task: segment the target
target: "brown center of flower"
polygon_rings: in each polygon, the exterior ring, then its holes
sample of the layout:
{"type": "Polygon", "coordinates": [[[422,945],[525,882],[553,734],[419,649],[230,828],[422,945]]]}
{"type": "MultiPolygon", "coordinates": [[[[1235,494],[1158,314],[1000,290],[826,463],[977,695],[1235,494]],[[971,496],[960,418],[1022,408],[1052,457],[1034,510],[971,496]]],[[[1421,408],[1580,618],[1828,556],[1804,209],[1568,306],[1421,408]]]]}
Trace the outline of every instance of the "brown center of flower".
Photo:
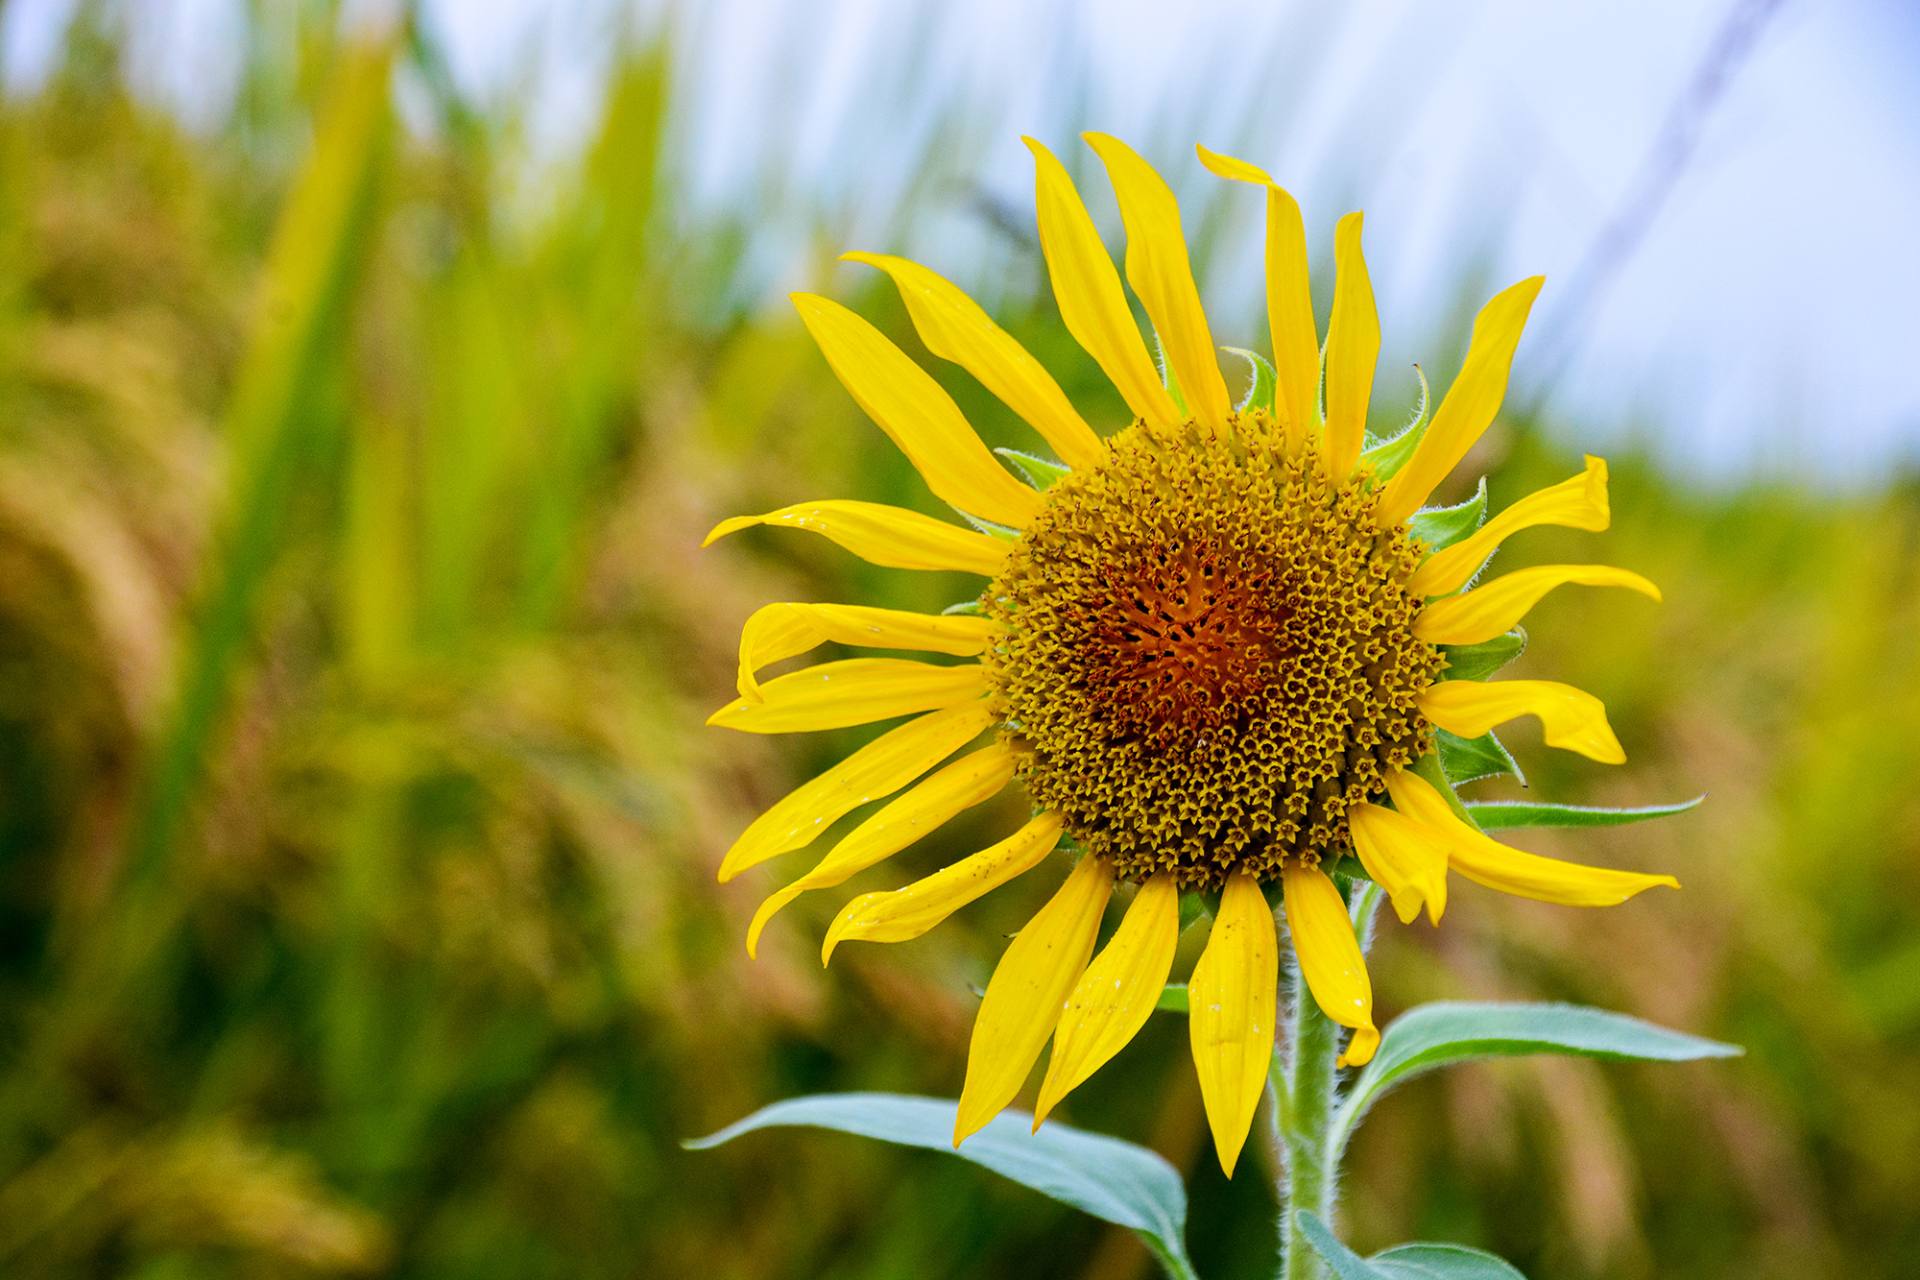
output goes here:
{"type": "Polygon", "coordinates": [[[1236,868],[1270,878],[1289,857],[1312,862],[1346,847],[1349,810],[1383,791],[1385,773],[1428,749],[1431,730],[1414,703],[1440,667],[1436,651],[1411,634],[1420,601],[1406,590],[1420,551],[1403,528],[1376,529],[1371,485],[1330,483],[1312,452],[1290,458],[1265,414],[1237,418],[1224,435],[1136,424],[1111,439],[1103,462],[1055,484],[984,600],[1002,630],[984,659],[1035,802],[1060,813],[1071,836],[1133,880],[1173,868],[1185,888],[1217,887],[1236,868]]]}

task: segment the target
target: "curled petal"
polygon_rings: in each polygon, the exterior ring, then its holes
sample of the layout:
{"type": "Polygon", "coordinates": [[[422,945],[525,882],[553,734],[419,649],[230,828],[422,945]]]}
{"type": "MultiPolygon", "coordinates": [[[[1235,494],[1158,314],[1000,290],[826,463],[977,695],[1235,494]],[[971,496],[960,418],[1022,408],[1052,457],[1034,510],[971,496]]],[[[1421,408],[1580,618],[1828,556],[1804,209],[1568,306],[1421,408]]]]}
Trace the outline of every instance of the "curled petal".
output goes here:
{"type": "Polygon", "coordinates": [[[1090,466],[1101,457],[1101,442],[1042,365],[956,285],[927,268],[896,256],[856,252],[842,255],[844,259],[865,263],[886,272],[896,285],[921,338],[931,353],[960,365],[1006,405],[1030,424],[1070,467],[1090,466]]]}
{"type": "Polygon", "coordinates": [[[1437,790],[1417,775],[1401,771],[1388,775],[1388,789],[1399,809],[1439,834],[1446,841],[1450,867],[1477,883],[1509,894],[1563,905],[1596,907],[1617,905],[1651,887],[1680,887],[1672,876],[1636,873],[1567,862],[1508,848],[1461,821],[1437,790]]]}
{"type": "Polygon", "coordinates": [[[1564,683],[1535,680],[1507,680],[1488,682],[1457,680],[1433,684],[1419,696],[1419,709],[1438,727],[1466,738],[1478,738],[1502,723],[1527,714],[1539,718],[1547,745],[1574,751],[1600,763],[1623,764],[1625,753],[1608,723],[1604,705],[1594,696],[1564,683]]]}
{"type": "Polygon", "coordinates": [[[946,392],[924,371],[867,321],[841,304],[817,295],[796,292],[791,299],[838,379],[869,417],[896,443],[935,494],[963,512],[1018,528],[1039,509],[1040,497],[1001,466],[980,440],[946,392]]]}
{"type": "Polygon", "coordinates": [[[1318,1007],[1330,1020],[1355,1030],[1338,1066],[1361,1066],[1371,1059],[1380,1039],[1373,1022],[1371,983],[1345,902],[1332,880],[1318,867],[1290,861],[1283,867],[1284,907],[1300,970],[1318,1007]]]}
{"type": "Polygon", "coordinates": [[[1033,819],[1013,835],[939,871],[896,890],[866,894],[848,903],[830,927],[821,951],[824,965],[842,941],[903,942],[923,935],[954,912],[1038,865],[1057,845],[1062,823],[1057,814],[1046,813],[1033,819]]]}
{"type": "Polygon", "coordinates": [[[1012,780],[1016,754],[1005,743],[994,743],[938,770],[871,816],[840,842],[809,872],[764,900],[749,926],[747,946],[750,957],[756,954],[759,937],[774,915],[806,891],[834,886],[891,856],[968,808],[992,798],[1012,780]]]}
{"type": "Polygon", "coordinates": [[[1507,536],[1527,528],[1550,525],[1593,531],[1606,530],[1610,521],[1606,462],[1589,454],[1582,474],[1531,494],[1496,515],[1471,536],[1432,555],[1422,563],[1409,584],[1409,591],[1416,596],[1438,596],[1452,593],[1467,583],[1507,536]]]}
{"type": "Polygon", "coordinates": [[[1364,437],[1371,390],[1381,342],[1377,309],[1361,245],[1363,215],[1357,212],[1345,215],[1336,226],[1336,289],[1327,338],[1325,383],[1326,415],[1325,457],[1329,474],[1337,481],[1348,477],[1359,457],[1364,437]]]}
{"type": "Polygon", "coordinates": [[[756,698],[737,698],[713,714],[706,723],[752,733],[790,733],[846,727],[949,706],[979,697],[987,691],[985,670],[977,663],[939,666],[899,659],[850,659],[826,663],[778,677],[758,687],[756,698]]]}
{"type": "Polygon", "coordinates": [[[1227,880],[1209,939],[1189,981],[1189,1029],[1192,1055],[1217,1156],[1226,1174],[1231,1176],[1247,1136],[1266,1081],[1276,1036],[1278,965],[1277,932],[1273,916],[1254,877],[1237,872],[1227,880]]]}
{"type": "Polygon", "coordinates": [[[1128,238],[1125,260],[1127,276],[1161,338],[1176,379],[1199,423],[1216,430],[1224,429],[1231,406],[1205,314],[1193,277],[1176,198],[1154,169],[1123,141],[1100,132],[1082,135],[1104,162],[1116,192],[1128,238]]]}
{"type": "Polygon", "coordinates": [[[1433,924],[1437,924],[1445,910],[1447,858],[1445,843],[1423,826],[1400,813],[1376,805],[1362,804],[1354,809],[1349,817],[1355,850],[1370,876],[1385,889],[1401,923],[1411,923],[1424,905],[1433,924]]]}
{"type": "Polygon", "coordinates": [[[1658,588],[1645,577],[1624,569],[1601,565],[1548,565],[1514,571],[1489,581],[1461,595],[1447,597],[1427,603],[1415,622],[1414,635],[1432,644],[1468,645],[1481,643],[1510,631],[1542,597],[1558,586],[1569,584],[1630,588],[1657,601],[1662,598],[1658,588]]]}
{"type": "Polygon", "coordinates": [[[742,697],[755,700],[760,694],[756,673],[762,667],[805,652],[827,641],[855,647],[919,650],[967,657],[983,651],[994,626],[986,618],[923,614],[865,606],[807,603],[767,604],[750,616],[742,632],[737,686],[742,697]]]}
{"type": "Polygon", "coordinates": [[[763,525],[797,528],[817,533],[857,556],[879,566],[914,570],[955,571],[993,577],[999,573],[1012,544],[920,513],[879,504],[847,500],[821,500],[793,505],[759,515],[732,517],[716,525],[703,542],[703,547],[744,528],[763,525]]]}
{"type": "Polygon", "coordinates": [[[1057,1102],[1127,1045],[1152,1014],[1170,972],[1179,934],[1179,894],[1174,875],[1163,872],[1141,887],[1111,939],[1081,977],[1068,997],[1054,1036],[1053,1049],[1035,1107],[1033,1125],[1036,1131],[1057,1102]]]}
{"type": "Polygon", "coordinates": [[[955,1147],[988,1122],[1014,1098],[1060,1018],[1064,1003],[1086,967],[1113,884],[1112,871],[1097,858],[1083,857],[1058,891],[1011,941],[990,980],[972,1031],[965,1082],[956,1112],[955,1147]]]}
{"type": "Polygon", "coordinates": [[[1023,138],[1036,160],[1036,200],[1039,237],[1062,320],[1076,341],[1098,364],[1136,417],[1164,427],[1177,424],[1182,418],[1161,381],[1126,300],[1116,269],[1069,175],[1055,156],[1036,139],[1023,138]]]}
{"type": "Polygon", "coordinates": [[[1198,152],[1204,165],[1222,178],[1263,186],[1267,193],[1265,268],[1267,303],[1277,387],[1277,406],[1285,420],[1285,438],[1290,449],[1298,450],[1318,415],[1319,375],[1319,344],[1309,283],[1308,260],[1303,220],[1298,203],[1265,172],[1249,163],[1199,147],[1198,152]]]}
{"type": "Polygon", "coordinates": [[[1490,300],[1476,317],[1467,358],[1408,462],[1387,482],[1375,515],[1382,528],[1402,523],[1418,509],[1492,423],[1504,401],[1512,360],[1531,308],[1545,279],[1535,276],[1510,287],[1490,300]]]}
{"type": "Polygon", "coordinates": [[[744,870],[808,844],[855,807],[895,792],[914,781],[981,733],[998,719],[985,701],[935,712],[890,730],[823,773],[795,789],[749,825],[723,859],[717,878],[724,883],[744,870]]]}

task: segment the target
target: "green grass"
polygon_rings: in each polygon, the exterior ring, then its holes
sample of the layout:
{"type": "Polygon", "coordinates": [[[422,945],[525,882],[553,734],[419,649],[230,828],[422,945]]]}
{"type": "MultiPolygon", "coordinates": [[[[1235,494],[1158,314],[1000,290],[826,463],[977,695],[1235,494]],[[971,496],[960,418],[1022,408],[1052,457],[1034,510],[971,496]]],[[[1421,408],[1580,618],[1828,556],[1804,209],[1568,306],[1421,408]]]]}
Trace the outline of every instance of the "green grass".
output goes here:
{"type": "MultiPolygon", "coordinates": [[[[819,598],[934,609],[968,593],[962,580],[873,570],[813,541],[757,531],[696,551],[721,515],[838,494],[931,508],[915,477],[843,395],[784,306],[756,304],[746,249],[760,220],[814,231],[820,281],[846,218],[770,166],[754,207],[687,217],[667,44],[633,40],[581,154],[529,174],[516,110],[462,102],[424,34],[385,51],[337,44],[319,20],[301,27],[292,64],[261,39],[231,121],[195,137],[122,91],[110,28],[83,29],[48,89],[0,104],[0,1274],[30,1276],[811,1276],[1140,1275],[1135,1246],[970,1172],[822,1135],[771,1136],[699,1156],[676,1144],[786,1094],[831,1087],[955,1091],[975,983],[1028,902],[1000,894],[913,947],[851,949],[823,976],[814,951],[837,894],[790,908],[750,965],[740,940],[769,872],[715,886],[718,856],[754,812],[861,735],[769,742],[700,727],[731,685],[737,625],[765,600],[819,598]],[[387,76],[411,76],[433,118],[431,139],[394,127],[387,76]]],[[[1538,614],[1526,666],[1605,696],[1633,763],[1608,773],[1515,735],[1540,796],[1645,804],[1710,793],[1700,811],[1653,826],[1541,836],[1534,848],[1678,874],[1688,888],[1609,913],[1566,913],[1463,890],[1442,931],[1387,929],[1375,965],[1389,1006],[1438,995],[1580,998],[1751,1046],[1743,1062],[1666,1072],[1492,1067],[1420,1084],[1381,1109],[1356,1151],[1347,1196],[1361,1244],[1418,1234],[1493,1247],[1538,1276],[1796,1277],[1919,1270],[1920,954],[1914,947],[1920,815],[1910,799],[1920,735],[1920,508],[1911,478],[1837,502],[1778,485],[1708,492],[1634,454],[1613,457],[1616,522],[1603,553],[1658,580],[1668,605],[1564,592],[1538,614]]],[[[1195,1174],[1195,1257],[1213,1275],[1267,1247],[1262,1188],[1213,1171],[1182,1038],[1160,1027],[1071,1100],[1072,1121],[1146,1140],[1195,1174]]],[[[997,310],[1099,422],[1117,407],[1057,327],[1031,243],[1008,235],[992,251],[997,310]]],[[[1577,424],[1504,424],[1496,503],[1577,470],[1577,424]]],[[[917,159],[893,228],[952,211],[973,140],[959,110],[917,159]]],[[[918,350],[890,293],[849,268],[826,284],[918,350]]],[[[902,856],[918,869],[1004,830],[1013,800],[902,856]]],[[[1032,447],[974,387],[947,382],[994,442],[1032,447]]],[[[1593,556],[1587,536],[1541,531],[1516,550],[1528,560],[1593,556]]],[[[1244,341],[1252,314],[1217,321],[1244,341]]]]}

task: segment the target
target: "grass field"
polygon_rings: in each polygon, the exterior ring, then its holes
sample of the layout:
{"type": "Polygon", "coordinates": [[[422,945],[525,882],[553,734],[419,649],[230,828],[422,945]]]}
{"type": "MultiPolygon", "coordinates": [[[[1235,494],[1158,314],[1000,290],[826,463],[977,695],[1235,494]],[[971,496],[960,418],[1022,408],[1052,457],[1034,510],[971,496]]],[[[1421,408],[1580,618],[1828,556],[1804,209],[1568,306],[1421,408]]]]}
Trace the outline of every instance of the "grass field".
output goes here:
{"type": "MultiPolygon", "coordinates": [[[[824,975],[813,957],[833,902],[801,901],[748,962],[740,938],[770,875],[715,886],[718,857],[749,818],[860,731],[775,743],[701,727],[731,687],[738,625],[762,601],[815,598],[937,608],[969,592],[961,581],[876,570],[810,542],[758,531],[697,551],[720,516],[837,494],[927,507],[916,478],[835,384],[788,308],[747,288],[751,216],[685,216],[666,49],[635,41],[583,152],[530,173],[515,121],[462,101],[429,42],[341,45],[316,24],[292,60],[254,57],[230,119],[194,133],[125,92],[111,34],[79,30],[48,87],[0,100],[0,1273],[10,1276],[836,1277],[1147,1274],[1136,1244],[966,1168],[824,1134],[770,1135],[697,1156],[676,1145],[780,1096],[826,1088],[957,1090],[972,998],[1020,904],[987,902],[880,964],[853,947],[824,975]],[[393,76],[405,76],[431,131],[395,121],[393,76]]],[[[1835,500],[1779,482],[1707,489],[1617,452],[1609,556],[1658,580],[1667,605],[1558,597],[1529,623],[1555,674],[1605,697],[1633,763],[1607,773],[1516,734],[1539,793],[1600,803],[1709,797],[1686,818],[1533,847],[1678,875],[1687,887],[1611,913],[1574,914],[1463,888],[1444,931],[1389,929],[1374,958],[1389,1003],[1452,995],[1584,999],[1749,1046],[1740,1062],[1640,1069],[1560,1062],[1479,1068],[1416,1086],[1381,1110],[1356,1153],[1346,1199],[1357,1240],[1410,1231],[1484,1244],[1538,1276],[1787,1279],[1920,1275],[1920,804],[1920,476],[1835,500]]],[[[1258,1181],[1218,1177],[1178,1027],[1150,1027],[1126,1068],[1098,1075],[1063,1109],[1068,1120],[1142,1139],[1194,1174],[1195,1258],[1218,1275],[1266,1248],[1258,1181]]],[[[1023,229],[993,236],[997,310],[1099,422],[1119,411],[1059,329],[1023,229]]],[[[768,175],[765,209],[815,231],[818,280],[918,350],[895,297],[831,261],[845,215],[768,175]]],[[[1517,418],[1493,433],[1507,498],[1578,469],[1579,423],[1517,418]]],[[[984,811],[904,858],[922,868],[1005,823],[984,811]]],[[[1540,534],[1526,559],[1580,558],[1578,535],[1540,534]]],[[[951,382],[973,419],[1016,440],[974,387],[951,382]]],[[[951,187],[930,177],[908,199],[951,203],[951,187]]]]}

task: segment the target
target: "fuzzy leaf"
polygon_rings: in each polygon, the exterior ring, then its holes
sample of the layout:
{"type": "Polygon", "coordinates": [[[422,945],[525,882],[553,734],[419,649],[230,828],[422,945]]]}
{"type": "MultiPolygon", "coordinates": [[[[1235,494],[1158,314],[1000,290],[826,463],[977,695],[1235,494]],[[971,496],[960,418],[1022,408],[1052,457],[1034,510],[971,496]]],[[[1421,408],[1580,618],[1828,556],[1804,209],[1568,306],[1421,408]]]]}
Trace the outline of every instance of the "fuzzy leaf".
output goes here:
{"type": "Polygon", "coordinates": [[[1036,490],[1045,491],[1058,481],[1071,473],[1071,469],[1064,464],[1029,453],[1004,447],[994,447],[993,452],[1011,464],[1036,490]]]}
{"type": "Polygon", "coordinates": [[[1440,550],[1476,531],[1484,520],[1487,504],[1486,482],[1483,476],[1473,497],[1453,507],[1424,509],[1415,513],[1409,520],[1411,533],[1433,551],[1440,550]]]}
{"type": "Polygon", "coordinates": [[[1440,678],[1444,680],[1483,680],[1521,656],[1526,647],[1527,637],[1524,628],[1517,627],[1511,631],[1475,645],[1440,647],[1447,664],[1440,678]]]}
{"type": "Polygon", "coordinates": [[[1614,826],[1647,821],[1687,812],[1698,806],[1706,797],[1702,795],[1684,802],[1626,808],[1575,805],[1526,801],[1484,801],[1466,802],[1465,807],[1476,823],[1485,831],[1546,827],[1560,828],[1614,826]]]}
{"type": "Polygon", "coordinates": [[[1183,1244],[1187,1207],[1182,1179],[1172,1165],[1150,1149],[1052,1122],[1036,1133],[1030,1133],[1031,1116],[1006,1110],[956,1149],[952,1144],[957,1109],[953,1100],[880,1093],[809,1095],[772,1104],[709,1136],[682,1143],[689,1150],[706,1150],[760,1129],[788,1126],[824,1128],[957,1156],[1100,1219],[1135,1230],[1176,1276],[1193,1274],[1183,1244]]]}
{"type": "Polygon", "coordinates": [[[1441,767],[1448,781],[1456,786],[1491,777],[1511,775],[1525,785],[1524,776],[1514,759],[1492,732],[1475,739],[1466,739],[1442,729],[1436,729],[1436,739],[1441,767]]]}
{"type": "Polygon", "coordinates": [[[1439,1002],[1418,1006],[1387,1027],[1375,1056],[1356,1079],[1333,1124],[1333,1150],[1339,1151],[1372,1104],[1401,1083],[1439,1067],[1494,1057],[1543,1053],[1612,1060],[1680,1061],[1735,1056],[1744,1052],[1738,1047],[1667,1029],[1635,1018],[1583,1006],[1540,1003],[1439,1002]]]}

